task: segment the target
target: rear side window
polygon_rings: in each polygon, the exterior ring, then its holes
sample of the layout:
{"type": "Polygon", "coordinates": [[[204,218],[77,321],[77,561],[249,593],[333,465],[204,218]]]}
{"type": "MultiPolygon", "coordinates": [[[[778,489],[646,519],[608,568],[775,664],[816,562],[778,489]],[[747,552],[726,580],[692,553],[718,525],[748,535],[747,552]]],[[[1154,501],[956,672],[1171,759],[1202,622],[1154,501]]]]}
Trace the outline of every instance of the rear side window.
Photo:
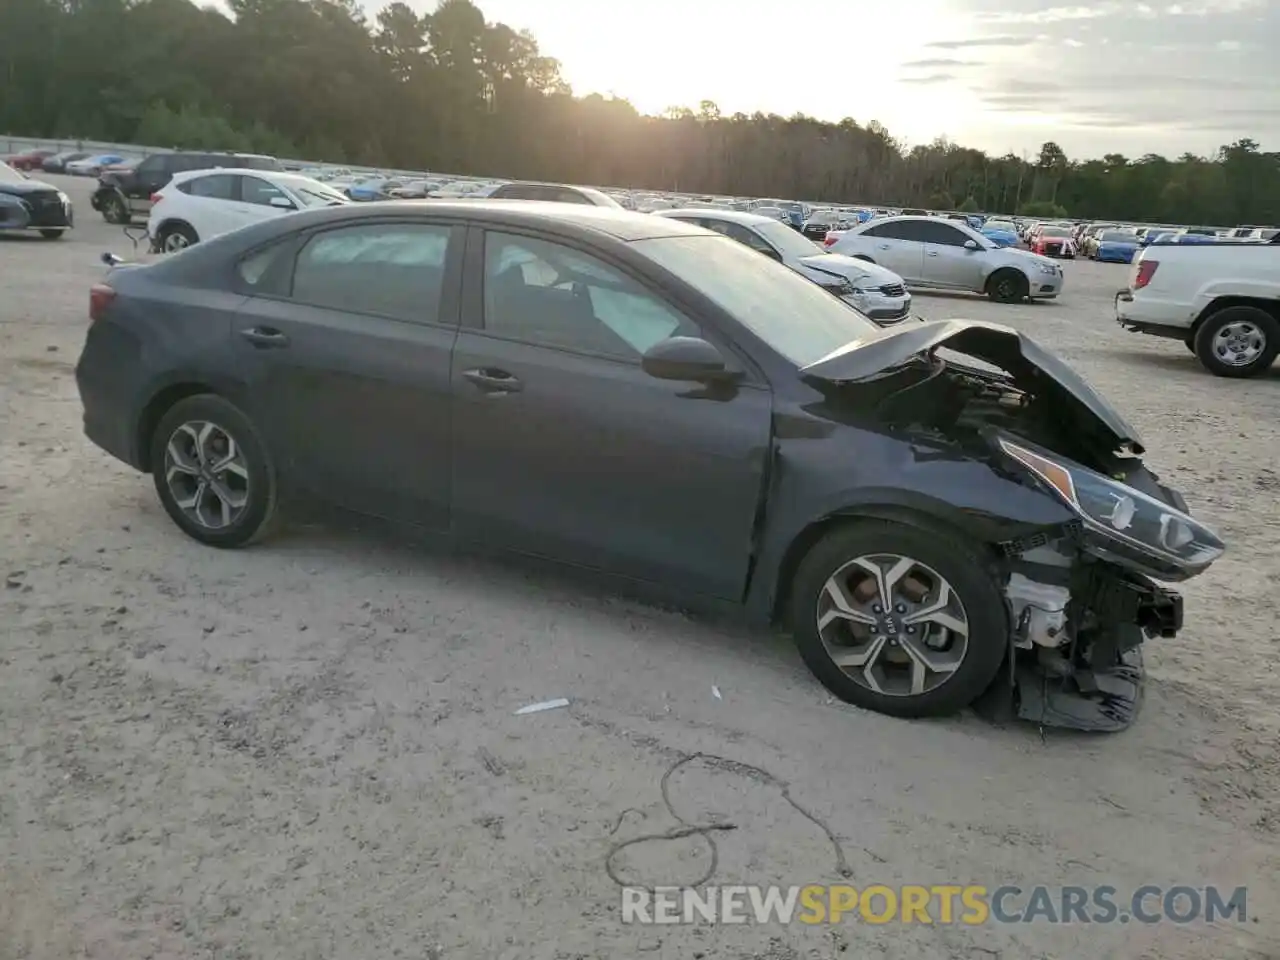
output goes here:
{"type": "Polygon", "coordinates": [[[900,221],[883,223],[866,229],[861,235],[866,236],[913,241],[923,241],[925,237],[923,232],[920,228],[922,221],[900,221]]]}
{"type": "Polygon", "coordinates": [[[428,224],[376,224],[339,228],[317,234],[301,249],[294,269],[292,299],[319,307],[422,323],[438,323],[451,227],[428,224]]]}
{"type": "Polygon", "coordinates": [[[237,176],[225,174],[210,174],[210,175],[195,177],[179,185],[179,190],[192,196],[220,200],[231,200],[235,198],[237,191],[237,176]]]}

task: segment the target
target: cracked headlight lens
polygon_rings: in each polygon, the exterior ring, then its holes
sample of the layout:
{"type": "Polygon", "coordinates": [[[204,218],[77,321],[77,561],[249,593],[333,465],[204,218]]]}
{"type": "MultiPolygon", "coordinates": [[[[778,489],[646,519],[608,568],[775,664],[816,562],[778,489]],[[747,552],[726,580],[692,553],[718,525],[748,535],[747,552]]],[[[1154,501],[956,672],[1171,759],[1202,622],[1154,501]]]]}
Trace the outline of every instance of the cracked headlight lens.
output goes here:
{"type": "Polygon", "coordinates": [[[1225,546],[1215,532],[1186,513],[1125,484],[1073,463],[1033,450],[1001,437],[999,443],[1004,453],[1037,476],[1077,513],[1089,530],[1187,570],[1200,571],[1224,554],[1225,546]]]}

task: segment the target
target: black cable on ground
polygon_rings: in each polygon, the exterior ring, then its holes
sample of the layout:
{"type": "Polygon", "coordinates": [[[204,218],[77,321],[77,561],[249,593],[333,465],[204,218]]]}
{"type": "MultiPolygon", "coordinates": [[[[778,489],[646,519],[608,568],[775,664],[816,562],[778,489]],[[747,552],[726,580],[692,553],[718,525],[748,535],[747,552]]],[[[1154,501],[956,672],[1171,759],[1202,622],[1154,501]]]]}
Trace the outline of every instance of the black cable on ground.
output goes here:
{"type": "MultiPolygon", "coordinates": [[[[669,766],[661,778],[660,789],[664,804],[671,816],[682,825],[665,832],[641,835],[613,844],[605,857],[605,869],[609,877],[619,886],[640,886],[628,883],[619,877],[614,866],[614,859],[623,849],[647,842],[671,841],[699,835],[707,844],[710,855],[710,863],[703,875],[687,886],[698,887],[707,884],[714,876],[718,867],[719,851],[712,833],[739,829],[733,822],[693,824],[679,814],[671,800],[669,790],[669,779],[678,769],[696,760],[723,771],[739,774],[778,787],[783,798],[800,814],[821,829],[830,842],[835,853],[836,871],[841,877],[852,877],[842,846],[832,830],[824,821],[801,805],[791,796],[789,784],[762,768],[706,753],[694,753],[681,758],[669,766]]],[[[622,824],[621,815],[611,834],[622,824]]]]}

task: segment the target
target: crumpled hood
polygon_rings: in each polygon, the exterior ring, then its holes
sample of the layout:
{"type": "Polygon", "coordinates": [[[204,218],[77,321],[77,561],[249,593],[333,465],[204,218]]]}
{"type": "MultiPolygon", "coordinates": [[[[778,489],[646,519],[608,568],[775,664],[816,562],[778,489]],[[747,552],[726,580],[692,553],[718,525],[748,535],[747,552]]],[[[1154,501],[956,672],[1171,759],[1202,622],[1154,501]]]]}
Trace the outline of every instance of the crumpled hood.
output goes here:
{"type": "Polygon", "coordinates": [[[810,269],[852,280],[866,278],[876,287],[887,285],[903,285],[904,281],[899,275],[879,265],[844,255],[827,253],[819,253],[800,258],[800,263],[810,269]]]}
{"type": "Polygon", "coordinates": [[[1064,416],[1070,410],[1099,429],[1113,449],[1128,448],[1133,454],[1143,454],[1145,447],[1136,429],[1070,366],[1014,328],[992,323],[956,319],[933,321],[882,330],[854,342],[800,370],[801,376],[829,382],[852,382],[871,379],[919,354],[943,347],[1001,368],[1011,375],[1016,386],[1062,405],[1064,416]]]}

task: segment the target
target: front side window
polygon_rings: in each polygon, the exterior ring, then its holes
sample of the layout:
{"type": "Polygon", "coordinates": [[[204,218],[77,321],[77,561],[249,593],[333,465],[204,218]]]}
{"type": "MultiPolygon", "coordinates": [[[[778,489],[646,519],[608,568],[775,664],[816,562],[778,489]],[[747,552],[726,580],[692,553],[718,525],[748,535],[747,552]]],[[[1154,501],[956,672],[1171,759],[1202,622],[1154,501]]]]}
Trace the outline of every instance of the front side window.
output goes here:
{"type": "Polygon", "coordinates": [[[653,345],[672,336],[698,336],[697,327],[677,310],[616,269],[591,256],[560,244],[490,231],[485,241],[484,328],[489,333],[533,344],[635,362],[653,345]]]}
{"type": "Polygon", "coordinates": [[[941,221],[923,221],[917,225],[925,242],[941,245],[954,246],[962,246],[971,238],[966,234],[941,221]]]}
{"type": "Polygon", "coordinates": [[[325,308],[423,323],[437,323],[451,228],[432,224],[374,224],[339,228],[316,234],[300,252],[294,269],[292,299],[325,308]]]}
{"type": "Polygon", "coordinates": [[[193,196],[218,200],[231,200],[235,197],[237,176],[227,174],[212,174],[191,179],[182,185],[183,191],[193,196]]]}
{"type": "Polygon", "coordinates": [[[294,206],[293,202],[283,190],[267,181],[258,177],[244,176],[242,180],[242,200],[247,203],[266,206],[284,206],[278,202],[284,200],[290,207],[294,206]]]}

